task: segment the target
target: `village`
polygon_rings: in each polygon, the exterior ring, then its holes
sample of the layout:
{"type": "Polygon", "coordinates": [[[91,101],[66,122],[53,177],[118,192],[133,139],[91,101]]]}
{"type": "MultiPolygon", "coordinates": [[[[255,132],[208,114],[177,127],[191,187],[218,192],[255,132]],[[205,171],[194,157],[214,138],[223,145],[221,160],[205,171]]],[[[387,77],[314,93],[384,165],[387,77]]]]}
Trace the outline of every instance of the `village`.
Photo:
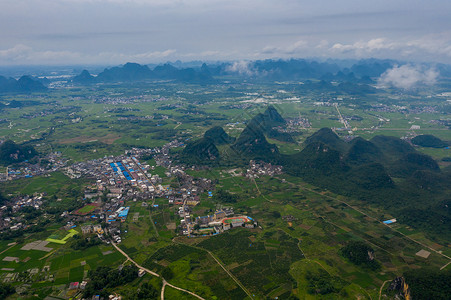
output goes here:
{"type": "MultiPolygon", "coordinates": [[[[163,146],[149,149],[133,148],[118,156],[107,156],[103,158],[80,162],[66,167],[66,162],[57,152],[48,158],[55,164],[54,170],[60,170],[71,178],[86,178],[92,182],[85,187],[82,200],[85,205],[73,211],[64,211],[60,217],[64,218],[66,222],[64,228],[68,230],[79,227],[82,235],[95,234],[102,241],[106,243],[114,242],[121,243],[121,223],[125,222],[129,215],[130,207],[125,204],[129,201],[140,202],[142,207],[150,207],[154,209],[158,209],[155,199],[166,199],[168,205],[174,208],[174,213],[180,218],[176,229],[178,234],[192,237],[218,234],[235,227],[254,228],[258,224],[250,216],[235,215],[233,207],[220,207],[210,215],[200,216],[193,215],[193,208],[200,203],[201,194],[207,195],[207,199],[212,199],[215,187],[211,179],[203,178],[195,178],[185,172],[185,167],[174,164],[169,155],[170,149],[183,146],[182,142],[175,140],[163,146]],[[177,178],[177,186],[164,184],[164,178],[177,178]],[[156,163],[152,166],[139,160],[143,157],[152,157],[156,163]],[[164,176],[160,176],[154,169],[164,167],[164,176]]],[[[11,215],[30,206],[39,213],[44,200],[45,193],[37,193],[33,195],[23,195],[14,197],[10,206],[6,205],[0,207],[0,230],[16,231],[22,228],[29,228],[32,224],[24,225],[22,216],[11,215]]],[[[270,164],[251,161],[249,167],[245,173],[237,175],[253,178],[263,175],[269,175],[280,174],[282,170],[280,166],[274,166],[270,164]]],[[[23,177],[23,173],[12,176],[10,171],[7,180],[17,179],[23,177]]],[[[32,175],[46,173],[42,170],[32,175]]]]}
{"type": "Polygon", "coordinates": [[[5,181],[18,179],[23,178],[31,178],[37,176],[45,175],[59,170],[67,166],[68,160],[62,156],[61,152],[53,152],[45,156],[40,159],[40,163],[36,163],[32,164],[27,161],[22,163],[17,166],[13,167],[7,167],[5,172],[0,172],[0,182],[5,181]]]}
{"type": "MultiPolygon", "coordinates": [[[[253,228],[259,225],[252,217],[235,213],[234,208],[218,205],[217,209],[206,215],[198,215],[193,212],[202,199],[214,202],[215,184],[211,179],[191,176],[185,172],[186,167],[175,164],[170,158],[170,149],[183,146],[182,142],[175,140],[160,147],[149,149],[133,148],[118,156],[107,156],[102,158],[77,163],[67,166],[67,162],[58,152],[48,157],[55,166],[53,171],[59,170],[72,179],[83,178],[89,181],[84,187],[81,201],[84,205],[72,211],[64,211],[60,216],[66,225],[61,228],[66,236],[55,238],[51,236],[23,247],[24,250],[33,249],[50,253],[54,249],[46,245],[54,243],[63,244],[75,235],[93,242],[108,245],[121,243],[127,231],[123,225],[132,214],[133,222],[139,218],[138,213],[130,209],[139,206],[146,209],[158,211],[159,205],[154,201],[164,201],[178,219],[175,233],[189,238],[216,235],[237,227],[253,228]],[[148,163],[149,156],[154,160],[154,166],[148,163]],[[167,184],[174,181],[178,184],[167,184]]],[[[45,213],[46,192],[29,195],[16,195],[0,208],[0,230],[13,235],[25,230],[31,230],[43,225],[27,222],[27,215],[40,216],[40,222],[45,222],[49,215],[45,213]]],[[[47,281],[54,281],[53,274],[47,270],[29,269],[24,274],[11,271],[2,281],[7,282],[14,282],[18,281],[31,282],[37,278],[47,281]]],[[[281,167],[259,162],[251,161],[248,170],[234,175],[255,178],[262,175],[281,174],[281,167]]],[[[16,168],[22,173],[15,174],[10,170],[2,180],[13,180],[25,177],[24,171],[34,169],[28,166],[16,168]]],[[[86,278],[81,282],[70,282],[67,292],[83,292],[87,283],[86,278]]],[[[48,170],[36,168],[36,172],[29,176],[46,175],[48,170]]],[[[138,276],[143,276],[145,272],[140,268],[138,276]]],[[[18,291],[26,293],[26,289],[18,291]]],[[[14,257],[4,259],[19,259],[14,257]]]]}

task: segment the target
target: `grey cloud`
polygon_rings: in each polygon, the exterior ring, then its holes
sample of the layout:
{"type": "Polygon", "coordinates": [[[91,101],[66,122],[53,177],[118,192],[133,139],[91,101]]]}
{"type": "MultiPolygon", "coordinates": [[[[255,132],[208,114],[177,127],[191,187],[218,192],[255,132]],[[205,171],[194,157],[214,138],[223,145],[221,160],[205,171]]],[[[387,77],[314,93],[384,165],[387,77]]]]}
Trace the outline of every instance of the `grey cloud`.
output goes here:
{"type": "Polygon", "coordinates": [[[20,44],[8,49],[0,50],[0,65],[23,64],[42,64],[57,65],[68,64],[69,61],[72,64],[94,64],[105,63],[114,64],[119,61],[123,62],[132,61],[140,63],[156,62],[173,57],[176,52],[174,49],[169,49],[161,51],[154,51],[135,53],[101,52],[93,56],[78,52],[72,51],[66,51],[36,50],[29,46],[20,44]]]}
{"type": "Polygon", "coordinates": [[[33,0],[21,1],[3,0],[0,12],[0,52],[22,51],[22,56],[1,56],[0,64],[39,63],[45,53],[57,53],[57,58],[66,55],[66,63],[75,63],[86,57],[106,60],[97,63],[124,63],[125,56],[131,58],[140,53],[163,53],[169,49],[176,51],[165,56],[161,54],[149,56],[151,60],[184,59],[212,59],[215,53],[218,59],[242,59],[319,56],[330,56],[336,58],[362,57],[397,58],[451,62],[451,35],[447,31],[451,26],[451,20],[448,15],[451,8],[451,0],[429,0],[426,8],[423,0],[388,0],[372,1],[350,0],[337,1],[333,0],[311,1],[283,0],[276,1],[270,0],[98,0],[33,0]],[[15,49],[18,45],[26,45],[33,50],[15,49]],[[329,47],[318,47],[323,41],[327,41],[329,47]],[[375,42],[381,38],[380,46],[375,42]],[[306,43],[296,45],[300,40],[306,43]]]}

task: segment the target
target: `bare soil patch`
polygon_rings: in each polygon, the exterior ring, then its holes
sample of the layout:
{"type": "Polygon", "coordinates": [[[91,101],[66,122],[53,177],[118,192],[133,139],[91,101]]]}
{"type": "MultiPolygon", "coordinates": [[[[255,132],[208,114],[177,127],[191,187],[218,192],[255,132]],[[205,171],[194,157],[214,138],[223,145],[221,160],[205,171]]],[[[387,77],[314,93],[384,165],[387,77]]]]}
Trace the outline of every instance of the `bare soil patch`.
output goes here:
{"type": "Polygon", "coordinates": [[[121,137],[115,134],[109,134],[101,137],[96,137],[80,136],[68,139],[64,139],[59,141],[60,144],[85,143],[99,141],[106,144],[113,144],[115,140],[119,139],[121,137]]]}

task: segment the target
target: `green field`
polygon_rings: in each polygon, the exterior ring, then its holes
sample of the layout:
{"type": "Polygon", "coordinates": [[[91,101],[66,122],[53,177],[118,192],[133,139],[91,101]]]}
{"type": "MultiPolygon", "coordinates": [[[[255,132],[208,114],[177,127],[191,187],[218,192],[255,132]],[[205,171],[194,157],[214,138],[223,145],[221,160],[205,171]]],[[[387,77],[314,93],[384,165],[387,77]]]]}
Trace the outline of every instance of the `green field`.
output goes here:
{"type": "Polygon", "coordinates": [[[89,204],[81,208],[76,211],[75,214],[85,215],[91,212],[97,208],[99,206],[95,205],[89,204]]]}
{"type": "Polygon", "coordinates": [[[53,243],[62,244],[66,244],[67,240],[75,235],[79,234],[77,233],[79,232],[73,229],[70,229],[68,234],[64,237],[62,239],[48,238],[45,240],[53,243]]]}
{"type": "MultiPolygon", "coordinates": [[[[441,269],[449,260],[439,253],[451,255],[450,242],[442,235],[398,222],[390,227],[380,224],[380,220],[397,217],[393,211],[373,203],[334,193],[307,183],[300,178],[284,174],[272,177],[260,174],[252,180],[241,175],[248,167],[248,161],[226,160],[234,155],[228,145],[220,145],[219,151],[227,165],[213,165],[209,168],[185,168],[185,172],[193,177],[210,179],[215,185],[213,193],[220,188],[237,196],[237,203],[219,203],[205,192],[200,195],[200,202],[191,213],[193,217],[210,214],[222,206],[232,206],[237,214],[247,215],[258,221],[258,227],[251,229],[237,228],[212,237],[187,238],[178,236],[177,226],[181,223],[176,206],[169,205],[166,197],[134,201],[128,200],[122,205],[130,207],[129,218],[119,225],[123,242],[118,246],[138,263],[160,274],[169,270],[173,273],[170,283],[189,290],[207,299],[251,299],[281,299],[295,296],[301,299],[379,299],[379,290],[384,282],[400,276],[407,270],[427,268],[441,269]],[[339,253],[349,241],[360,241],[372,247],[381,268],[374,271],[354,264],[339,253]],[[432,254],[426,260],[415,254],[423,248],[432,254]],[[150,205],[154,201],[158,208],[142,207],[142,201],[150,205]]],[[[333,127],[340,137],[350,139],[348,130],[343,130],[334,103],[339,101],[340,112],[349,121],[353,135],[369,139],[380,134],[408,138],[421,134],[431,134],[450,142],[448,102],[433,95],[441,90],[419,90],[414,97],[408,93],[394,95],[383,88],[369,95],[339,95],[318,90],[303,91],[298,82],[244,83],[233,77],[231,83],[203,85],[162,82],[127,84],[107,84],[98,86],[54,89],[45,94],[19,95],[2,95],[0,103],[36,99],[37,104],[19,109],[6,107],[2,111],[2,118],[11,122],[12,126],[0,126],[0,138],[30,143],[43,155],[58,152],[72,163],[122,154],[133,147],[158,147],[176,139],[185,143],[202,136],[207,129],[217,125],[223,127],[228,134],[237,138],[251,118],[271,104],[287,119],[303,118],[308,120],[312,127],[295,127],[291,133],[295,143],[267,139],[278,146],[281,154],[291,155],[303,150],[306,138],[322,127],[333,127]],[[254,94],[264,95],[264,103],[253,102],[254,94]],[[437,109],[420,110],[426,105],[437,109]],[[419,125],[420,129],[411,129],[411,125],[419,125]]],[[[44,203],[39,213],[4,212],[6,216],[14,216],[28,228],[40,228],[34,231],[27,229],[13,237],[0,240],[0,280],[15,277],[14,286],[30,285],[28,297],[43,298],[47,296],[64,298],[68,282],[86,280],[89,271],[101,266],[119,267],[127,259],[110,245],[102,244],[82,250],[74,250],[76,230],[65,231],[66,220],[60,216],[66,211],[85,216],[98,207],[82,200],[85,190],[95,185],[95,178],[72,179],[58,171],[44,175],[0,183],[1,193],[12,198],[24,195],[42,194],[44,203]],[[51,251],[21,250],[24,245],[39,240],[48,240],[51,251]]],[[[420,147],[414,148],[436,159],[442,171],[450,169],[451,150],[420,147]]],[[[152,168],[149,172],[161,176],[163,185],[180,186],[177,176],[166,177],[167,168],[160,166],[151,155],[144,158],[152,168]]],[[[145,276],[117,289],[124,295],[137,290],[146,281],[161,289],[161,279],[145,276]]],[[[194,299],[185,293],[166,287],[166,299],[194,299]]],[[[179,148],[168,152],[174,157],[183,150],[179,148]]],[[[79,227],[87,223],[75,221],[79,227]]],[[[449,199],[443,195],[443,205],[449,199]]]]}

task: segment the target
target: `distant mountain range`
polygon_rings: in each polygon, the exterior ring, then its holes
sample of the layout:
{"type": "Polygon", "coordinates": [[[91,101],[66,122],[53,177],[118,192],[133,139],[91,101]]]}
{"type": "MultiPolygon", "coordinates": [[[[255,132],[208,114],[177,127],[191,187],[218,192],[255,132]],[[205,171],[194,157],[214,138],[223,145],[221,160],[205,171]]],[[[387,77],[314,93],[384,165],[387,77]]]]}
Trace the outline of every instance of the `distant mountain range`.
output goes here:
{"type": "Polygon", "coordinates": [[[44,85],[49,83],[44,80],[37,79],[30,76],[23,76],[17,80],[13,78],[7,78],[0,75],[0,93],[27,93],[31,92],[44,91],[48,88],[44,85]]]}
{"type": "MultiPolygon", "coordinates": [[[[241,79],[262,81],[292,81],[301,80],[305,83],[299,87],[299,92],[315,89],[320,89],[324,91],[334,91],[338,93],[349,93],[353,94],[370,93],[377,91],[370,85],[375,83],[382,74],[395,66],[407,63],[393,60],[367,59],[358,61],[336,60],[319,61],[303,59],[276,60],[268,59],[266,60],[210,63],[195,62],[191,63],[171,62],[160,65],[142,65],[130,62],[123,65],[107,68],[96,75],[92,75],[89,71],[85,70],[70,79],[73,83],[82,85],[87,84],[143,81],[148,80],[166,80],[184,83],[206,84],[217,83],[221,76],[231,76],[235,79],[241,79]]],[[[20,87],[13,83],[11,78],[0,77],[0,92],[21,92],[41,90],[50,82],[46,79],[39,79],[26,76],[33,81],[40,81],[43,85],[30,87],[31,82],[20,87]]],[[[443,64],[423,65],[437,70],[442,77],[451,77],[451,66],[443,64]]]]}
{"type": "Polygon", "coordinates": [[[329,82],[333,81],[359,83],[368,84],[375,82],[370,77],[377,77],[395,64],[395,61],[362,61],[349,68],[342,68],[338,64],[334,63],[310,61],[299,59],[293,59],[289,60],[266,60],[243,63],[238,65],[231,63],[225,63],[208,65],[204,63],[201,67],[182,68],[178,68],[169,63],[157,66],[152,69],[147,66],[134,63],[127,63],[122,66],[107,68],[96,76],[92,76],[87,70],[83,70],[80,74],[74,77],[72,81],[78,84],[87,84],[105,82],[124,82],[147,80],[173,80],[181,82],[204,83],[215,83],[213,76],[234,75],[253,79],[282,80],[319,79],[329,82]]]}
{"type": "Polygon", "coordinates": [[[106,69],[95,77],[90,74],[87,70],[83,70],[79,75],[75,76],[72,80],[74,83],[81,84],[103,83],[110,82],[127,82],[147,80],[173,80],[186,83],[211,83],[215,81],[206,68],[201,68],[197,70],[190,68],[179,69],[169,64],[158,66],[156,66],[152,71],[148,66],[135,63],[126,63],[125,65],[106,69]]]}

